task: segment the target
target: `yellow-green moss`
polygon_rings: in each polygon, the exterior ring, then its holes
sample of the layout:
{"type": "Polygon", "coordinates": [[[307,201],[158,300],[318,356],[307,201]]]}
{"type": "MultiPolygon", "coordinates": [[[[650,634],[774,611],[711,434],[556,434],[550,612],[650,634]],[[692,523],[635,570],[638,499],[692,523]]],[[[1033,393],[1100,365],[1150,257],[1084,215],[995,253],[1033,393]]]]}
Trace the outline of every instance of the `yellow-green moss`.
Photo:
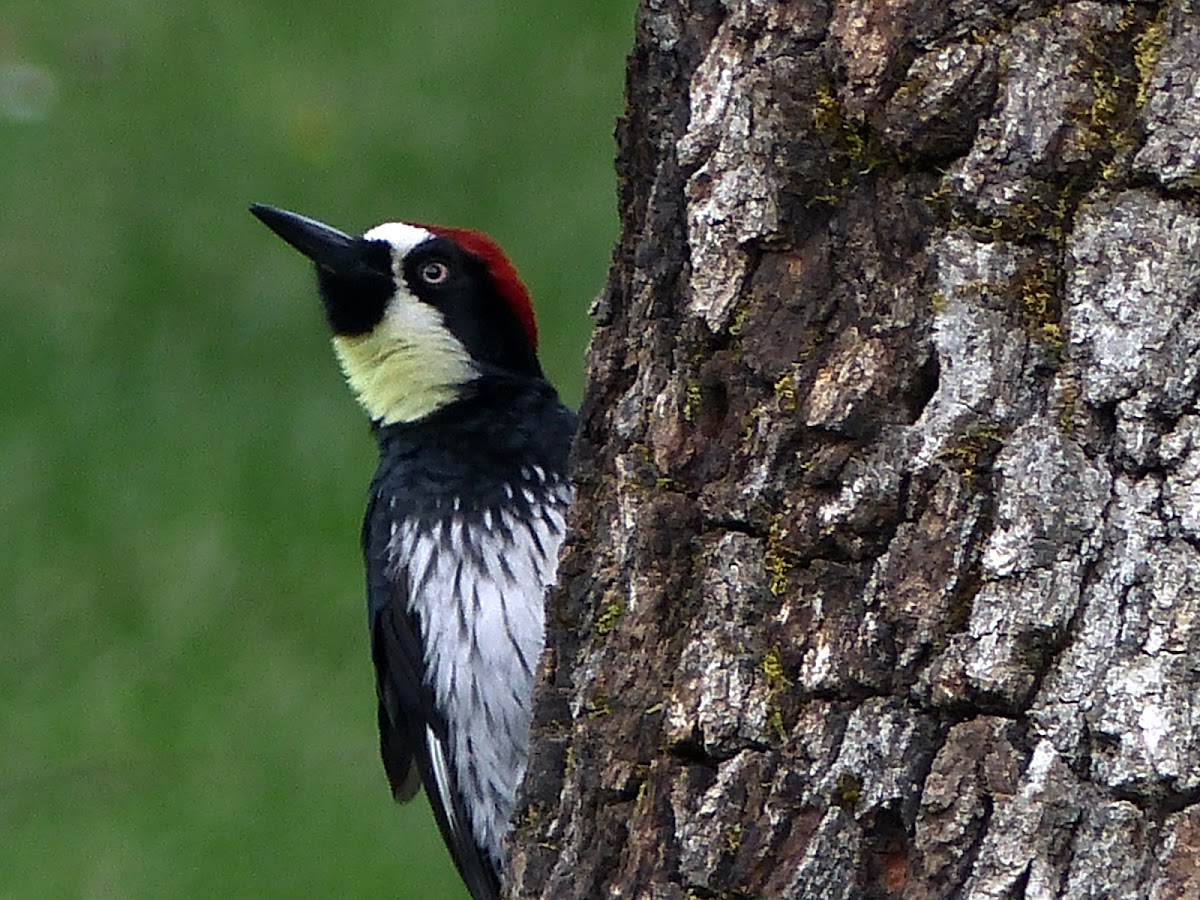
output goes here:
{"type": "Polygon", "coordinates": [[[689,423],[693,422],[700,405],[702,397],[702,393],[699,384],[693,383],[689,383],[685,389],[685,400],[682,412],[684,421],[689,423]]]}
{"type": "Polygon", "coordinates": [[[1058,416],[1058,423],[1060,428],[1064,433],[1069,435],[1074,433],[1076,429],[1076,419],[1079,395],[1077,385],[1069,382],[1063,385],[1060,395],[1061,404],[1058,416]]]}
{"type": "Polygon", "coordinates": [[[611,713],[611,704],[606,692],[599,690],[594,694],[591,704],[588,706],[587,714],[589,718],[594,719],[606,716],[611,713]]]}
{"type": "Polygon", "coordinates": [[[736,853],[740,846],[742,833],[742,825],[739,823],[733,823],[726,831],[725,836],[726,846],[730,852],[736,853]]]}
{"type": "Polygon", "coordinates": [[[744,417],[741,436],[743,444],[749,444],[753,438],[757,429],[758,419],[765,414],[765,408],[761,405],[757,405],[744,417]]]}
{"type": "Polygon", "coordinates": [[[815,91],[814,125],[818,131],[828,134],[838,133],[843,125],[844,120],[841,103],[836,97],[830,85],[823,81],[815,91]]]}
{"type": "Polygon", "coordinates": [[[765,654],[758,665],[766,678],[768,690],[774,693],[785,689],[791,686],[790,680],[786,677],[779,648],[775,646],[765,654]]]}
{"type": "Polygon", "coordinates": [[[790,563],[780,555],[773,554],[769,547],[765,559],[767,570],[771,577],[769,589],[773,596],[779,596],[785,592],[787,587],[790,563]]]}
{"type": "Polygon", "coordinates": [[[515,828],[518,832],[525,833],[532,833],[536,830],[541,821],[541,811],[537,805],[530,805],[525,810],[520,818],[515,824],[515,828]]]}
{"type": "Polygon", "coordinates": [[[1082,177],[1073,177],[1062,188],[1045,184],[1034,190],[1026,197],[1009,205],[1003,216],[994,216],[985,222],[961,220],[955,224],[965,225],[976,235],[990,242],[1001,241],[1022,243],[1043,238],[1057,244],[1062,243],[1070,229],[1075,207],[1086,186],[1082,177]]]}
{"type": "Polygon", "coordinates": [[[1060,349],[1064,342],[1063,334],[1054,297],[1054,288],[1049,271],[1044,263],[1038,263],[1026,271],[1020,282],[1022,314],[1026,329],[1033,338],[1056,350],[1060,349]]]}
{"type": "MultiPolygon", "coordinates": [[[[1139,85],[1142,80],[1140,64],[1136,78],[1127,56],[1128,34],[1144,22],[1144,13],[1136,3],[1129,3],[1115,29],[1121,40],[1114,40],[1111,34],[1100,36],[1089,32],[1082,38],[1078,58],[1071,68],[1072,73],[1085,74],[1090,82],[1092,100],[1085,110],[1071,110],[1079,131],[1080,147],[1099,162],[1099,178],[1105,182],[1122,180],[1126,174],[1128,157],[1135,143],[1131,112],[1134,103],[1141,104],[1143,90],[1139,85]]],[[[1135,63],[1137,55],[1135,38],[1133,42],[1135,63]]]]}
{"type": "Polygon", "coordinates": [[[980,459],[985,455],[994,452],[1002,442],[1002,433],[995,424],[983,424],[973,428],[959,438],[954,445],[945,449],[939,454],[939,458],[946,458],[954,460],[960,464],[963,476],[969,482],[974,481],[978,474],[980,459]]]}
{"type": "Polygon", "coordinates": [[[788,372],[779,378],[774,385],[774,392],[779,409],[784,412],[793,413],[798,409],[798,401],[794,377],[794,373],[788,372]]]}
{"type": "Polygon", "coordinates": [[[657,486],[660,476],[658,468],[654,460],[653,452],[645,443],[635,443],[630,445],[624,456],[622,473],[625,480],[623,484],[631,488],[647,491],[657,486]]]}
{"type": "Polygon", "coordinates": [[[943,176],[934,189],[923,196],[922,200],[936,209],[944,217],[948,217],[951,213],[951,209],[954,193],[947,178],[943,176]]]}
{"type": "Polygon", "coordinates": [[[764,565],[770,577],[769,588],[772,595],[778,597],[788,589],[788,574],[794,565],[795,553],[783,543],[789,533],[781,526],[782,516],[777,514],[773,517],[768,532],[767,542],[764,554],[764,565]]]}
{"type": "Polygon", "coordinates": [[[608,635],[615,627],[626,611],[626,607],[622,598],[618,597],[609,601],[600,611],[595,622],[595,630],[598,635],[608,635]]]}
{"type": "Polygon", "coordinates": [[[1061,326],[1055,322],[1048,322],[1042,324],[1035,334],[1041,340],[1054,350],[1060,349],[1064,343],[1064,338],[1061,326]]]}
{"type": "Polygon", "coordinates": [[[648,780],[643,780],[639,785],[635,800],[634,808],[635,814],[639,814],[644,811],[646,798],[648,791],[648,780]]]}
{"type": "Polygon", "coordinates": [[[786,740],[787,735],[782,715],[782,711],[776,702],[772,700],[769,704],[767,719],[767,726],[775,735],[778,740],[782,743],[786,740]]]}
{"type": "Polygon", "coordinates": [[[1125,85],[1125,81],[1117,70],[1108,63],[1092,70],[1091,76],[1093,99],[1088,111],[1088,127],[1082,139],[1083,146],[1091,153],[1116,143],[1114,128],[1115,121],[1124,105],[1121,92],[1125,85]]]}
{"type": "MultiPolygon", "coordinates": [[[[813,122],[815,130],[829,139],[834,156],[830,163],[834,174],[829,181],[829,187],[836,188],[848,184],[852,176],[869,174],[879,168],[900,161],[896,151],[883,142],[874,130],[864,122],[854,120],[847,116],[843,105],[828,82],[817,86],[814,99],[813,122]]],[[[831,194],[813,199],[828,202],[836,201],[836,195],[831,194]]]]}
{"type": "Polygon", "coordinates": [[[748,316],[748,312],[744,309],[739,309],[735,314],[732,322],[728,328],[729,335],[736,338],[740,336],[745,326],[748,316]]]}
{"type": "Polygon", "coordinates": [[[783,720],[780,696],[791,684],[785,673],[779,648],[775,647],[765,653],[760,661],[758,668],[764,675],[768,694],[767,703],[767,726],[782,744],[786,740],[787,734],[783,720]]]}
{"type": "Polygon", "coordinates": [[[1163,4],[1158,16],[1148,27],[1135,38],[1133,43],[1135,64],[1139,78],[1136,100],[1137,108],[1143,108],[1148,98],[1154,72],[1167,39],[1165,16],[1170,8],[1170,4],[1163,4]]]}
{"type": "Polygon", "coordinates": [[[862,782],[859,777],[847,771],[843,771],[838,777],[833,800],[834,804],[845,809],[853,811],[861,800],[862,782]]]}

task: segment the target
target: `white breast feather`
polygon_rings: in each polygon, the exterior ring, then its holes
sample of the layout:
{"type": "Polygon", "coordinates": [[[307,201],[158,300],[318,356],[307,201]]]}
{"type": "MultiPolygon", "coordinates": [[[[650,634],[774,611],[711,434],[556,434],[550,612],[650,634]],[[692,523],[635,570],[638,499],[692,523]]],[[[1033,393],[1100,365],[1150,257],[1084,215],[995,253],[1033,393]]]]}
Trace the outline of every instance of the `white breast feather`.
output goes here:
{"type": "MultiPolygon", "coordinates": [[[[422,529],[412,520],[395,523],[390,549],[397,570],[406,570],[410,610],[418,612],[423,630],[427,679],[448,722],[448,762],[465,797],[480,800],[468,809],[474,839],[491,853],[497,865],[527,760],[533,679],[544,644],[544,593],[555,580],[558,550],[565,530],[564,516],[572,493],[564,481],[539,489],[528,522],[504,510],[496,517],[448,516],[439,527],[422,529]]],[[[439,770],[437,739],[429,735],[438,788],[448,789],[439,770]]]]}

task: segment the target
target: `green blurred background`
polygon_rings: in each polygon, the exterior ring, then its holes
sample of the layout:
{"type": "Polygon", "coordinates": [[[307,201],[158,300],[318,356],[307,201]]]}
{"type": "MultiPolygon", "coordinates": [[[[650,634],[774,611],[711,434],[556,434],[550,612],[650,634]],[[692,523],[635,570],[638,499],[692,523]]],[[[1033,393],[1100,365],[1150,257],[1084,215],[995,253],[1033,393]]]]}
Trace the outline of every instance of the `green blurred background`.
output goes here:
{"type": "Polygon", "coordinates": [[[632,31],[633,1],[571,4],[532,0],[509,4],[356,1],[346,4],[212,0],[200,3],[9,0],[0,11],[0,541],[0,897],[464,897],[423,798],[402,809],[392,805],[378,760],[357,536],[375,449],[332,359],[307,263],[245,212],[250,200],[282,205],[355,232],[389,218],[482,227],[508,249],[539,304],[545,366],[571,404],[579,402],[587,302],[601,289],[616,228],[611,138],[632,31]]]}

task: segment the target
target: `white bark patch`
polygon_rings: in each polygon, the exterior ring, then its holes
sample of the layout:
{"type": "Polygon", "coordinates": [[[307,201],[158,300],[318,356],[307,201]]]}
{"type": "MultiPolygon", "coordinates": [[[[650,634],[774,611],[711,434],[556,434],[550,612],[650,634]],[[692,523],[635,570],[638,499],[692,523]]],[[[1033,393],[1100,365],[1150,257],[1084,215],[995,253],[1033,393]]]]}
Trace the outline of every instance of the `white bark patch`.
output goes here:
{"type": "Polygon", "coordinates": [[[715,332],[726,325],[750,265],[745,245],[777,234],[781,220],[776,194],[779,186],[773,176],[775,149],[783,143],[772,107],[772,85],[789,83],[786,74],[768,71],[771,65],[748,71],[744,64],[745,30],[735,15],[723,23],[708,53],[691,80],[691,115],[687,133],[680,139],[677,149],[680,164],[696,168],[687,185],[687,236],[691,257],[688,308],[715,332]]]}
{"type": "Polygon", "coordinates": [[[828,642],[819,638],[816,646],[805,656],[801,674],[802,681],[806,686],[821,685],[828,681],[832,681],[837,673],[830,666],[832,659],[832,649],[828,642]]]}
{"type": "Polygon", "coordinates": [[[1166,788],[1176,791],[1193,791],[1200,787],[1200,691],[1188,688],[1173,672],[1177,663],[1166,654],[1148,658],[1138,658],[1113,666],[1104,681],[1100,701],[1090,719],[1090,727],[1100,743],[1093,764],[1096,779],[1111,787],[1148,794],[1166,788]]]}
{"type": "Polygon", "coordinates": [[[1035,748],[1016,794],[1008,797],[996,795],[994,812],[971,877],[961,895],[966,900],[1000,900],[1016,896],[1046,898],[1060,896],[1058,889],[1062,876],[1062,854],[1050,852],[1060,829],[1071,827],[1081,815],[1078,780],[1049,741],[1040,741],[1035,748]],[[1023,892],[1018,892],[1017,885],[1026,882],[1023,892]]]}
{"type": "Polygon", "coordinates": [[[1029,337],[1013,322],[1009,301],[992,299],[1010,295],[1021,264],[1027,261],[1028,252],[999,242],[983,243],[963,231],[946,233],[931,249],[937,266],[937,289],[941,307],[936,313],[932,337],[939,364],[938,388],[913,427],[922,442],[917,461],[918,470],[931,463],[972,426],[982,422],[1005,424],[1023,421],[1034,402],[1028,381],[1011,377],[1012,373],[1022,371],[1027,363],[1029,337]]]}
{"type": "Polygon", "coordinates": [[[696,799],[685,790],[678,790],[672,793],[672,805],[676,823],[676,831],[681,847],[679,869],[688,884],[706,886],[722,858],[734,854],[740,832],[740,820],[745,810],[731,808],[728,799],[730,790],[737,787],[751,769],[756,768],[761,762],[753,751],[745,751],[718,766],[716,781],[696,799]]]}
{"type": "Polygon", "coordinates": [[[1076,765],[1090,759],[1094,780],[1153,799],[1166,790],[1189,790],[1200,783],[1200,693],[1186,689],[1200,639],[1200,556],[1190,543],[1172,536],[1161,477],[1116,478],[1106,516],[1107,545],[1084,593],[1075,636],[1044,682],[1032,715],[1039,731],[1076,765]]]}
{"type": "Polygon", "coordinates": [[[850,716],[835,758],[822,773],[820,780],[804,787],[804,796],[815,805],[842,794],[848,778],[855,786],[854,808],[857,815],[867,815],[879,809],[901,810],[915,814],[920,795],[920,786],[912,781],[909,766],[914,755],[923,753],[930,736],[930,722],[894,699],[870,698],[856,708],[850,716]]]}
{"type": "Polygon", "coordinates": [[[995,463],[1002,476],[996,512],[996,524],[983,552],[985,574],[994,578],[1010,577],[1060,561],[1093,559],[1102,541],[1098,532],[1110,490],[1110,476],[1090,461],[1075,443],[1066,440],[1057,425],[1044,419],[1037,419],[1012,433],[995,463]],[[1061,496],[1063,501],[1047,505],[1046,497],[1061,496]]]}
{"type": "Polygon", "coordinates": [[[1194,400],[1194,387],[1200,372],[1200,218],[1183,205],[1135,190],[1083,209],[1068,245],[1068,272],[1063,320],[1069,356],[1082,373],[1082,398],[1090,404],[1116,403],[1118,450],[1138,465],[1153,465],[1157,438],[1156,415],[1177,416],[1194,400]]]}
{"type": "Polygon", "coordinates": [[[1170,728],[1166,712],[1158,704],[1151,703],[1144,708],[1138,718],[1138,725],[1141,731],[1148,753],[1151,757],[1155,756],[1163,739],[1168,733],[1170,728]]]}
{"type": "MultiPolygon", "coordinates": [[[[1165,513],[1172,519],[1176,521],[1183,535],[1194,541],[1200,540],[1200,417],[1188,416],[1183,418],[1174,435],[1184,434],[1189,445],[1186,455],[1179,461],[1176,469],[1166,480],[1164,494],[1165,513]]],[[[1162,441],[1163,446],[1158,455],[1173,454],[1169,444],[1171,436],[1162,441]]]]}
{"type": "Polygon", "coordinates": [[[1010,33],[999,37],[1001,81],[994,114],[983,121],[969,153],[953,165],[947,178],[955,193],[985,216],[1006,215],[1026,204],[1041,205],[1043,188],[1037,183],[1054,167],[1062,167],[1088,159],[1091,136],[1086,114],[1081,117],[1079,109],[1088,110],[1097,99],[1097,89],[1091,78],[1096,66],[1089,57],[1089,47],[1110,41],[1121,20],[1121,8],[1084,1],[1015,25],[1010,33]]]}
{"type": "MultiPolygon", "coordinates": [[[[1144,116],[1147,133],[1146,143],[1135,159],[1135,165],[1141,171],[1151,173],[1165,185],[1172,186],[1179,184],[1195,187],[1200,180],[1200,9],[1194,0],[1182,0],[1171,4],[1163,23],[1158,25],[1164,45],[1156,59],[1148,87],[1144,116]]],[[[1143,55],[1143,64],[1149,61],[1143,55]]]]}
{"type": "Polygon", "coordinates": [[[773,685],[764,667],[763,654],[753,654],[740,639],[748,625],[747,611],[765,602],[767,576],[762,561],[762,541],[744,535],[729,533],[705,546],[703,553],[704,574],[699,583],[705,620],[713,624],[696,632],[681,654],[674,688],[666,705],[664,731],[668,740],[675,743],[699,741],[705,752],[722,758],[750,743],[760,746],[780,740],[769,725],[774,691],[782,689],[787,675],[773,685]]]}
{"type": "Polygon", "coordinates": [[[1103,518],[1112,490],[1108,472],[1092,463],[1074,443],[1065,439],[1056,425],[1042,418],[1014,431],[996,462],[1000,480],[993,531],[984,547],[982,562],[986,581],[974,602],[967,628],[972,641],[965,655],[965,671],[975,689],[1002,698],[1016,709],[1025,702],[1038,677],[1037,655],[1029,653],[1032,646],[1051,646],[1061,641],[1080,603],[1082,584],[1087,567],[1097,558],[1103,543],[1103,518]]]}

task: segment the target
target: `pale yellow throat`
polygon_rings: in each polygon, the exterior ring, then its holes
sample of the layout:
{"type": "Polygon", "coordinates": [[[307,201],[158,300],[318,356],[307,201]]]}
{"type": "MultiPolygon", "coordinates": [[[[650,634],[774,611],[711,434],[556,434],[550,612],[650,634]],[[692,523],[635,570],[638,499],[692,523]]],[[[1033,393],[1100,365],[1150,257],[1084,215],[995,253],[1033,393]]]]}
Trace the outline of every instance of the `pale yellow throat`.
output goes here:
{"type": "Polygon", "coordinates": [[[469,355],[463,346],[445,326],[441,314],[402,291],[393,299],[383,320],[372,333],[359,336],[334,336],[333,345],[346,378],[357,399],[372,419],[391,424],[417,421],[458,398],[463,388],[476,374],[469,355]]]}

